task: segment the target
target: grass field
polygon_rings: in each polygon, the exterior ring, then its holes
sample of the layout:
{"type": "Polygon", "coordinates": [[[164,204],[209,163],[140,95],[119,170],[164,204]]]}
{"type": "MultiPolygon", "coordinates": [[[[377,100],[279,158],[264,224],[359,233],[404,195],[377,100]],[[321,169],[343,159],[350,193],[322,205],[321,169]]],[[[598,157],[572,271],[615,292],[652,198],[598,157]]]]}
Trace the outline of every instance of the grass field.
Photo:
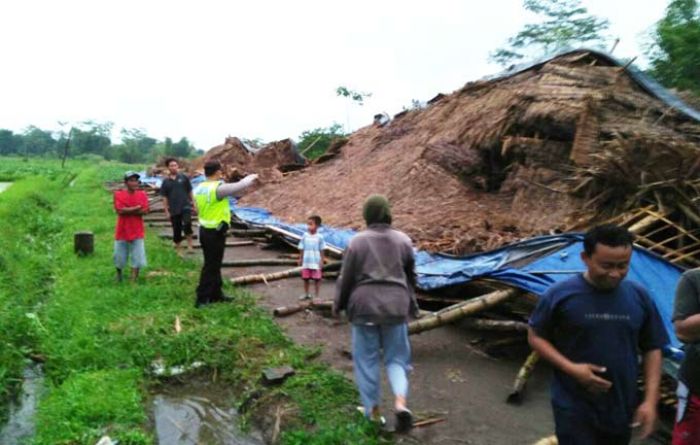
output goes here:
{"type": "Polygon", "coordinates": [[[17,182],[0,196],[0,221],[4,222],[0,237],[0,392],[3,407],[16,394],[21,375],[29,357],[42,357],[49,388],[38,406],[36,444],[93,444],[105,433],[125,444],[153,444],[154,438],[147,420],[145,397],[154,380],[147,372],[154,359],[162,359],[169,365],[186,365],[198,360],[206,363],[205,373],[216,373],[219,379],[235,387],[242,401],[251,394],[258,396],[251,413],[263,413],[276,404],[284,404],[290,414],[283,423],[282,444],[372,444],[384,442],[375,429],[353,412],[356,396],[352,383],[310,359],[314,352],[294,345],[286,338],[272,319],[255,305],[255,296],[236,289],[228,289],[236,298],[236,304],[221,304],[197,310],[193,306],[198,267],[177,257],[169,245],[149,232],[146,242],[150,270],[163,270],[171,273],[144,278],[138,283],[115,283],[111,256],[115,217],[104,181],[117,179],[127,167],[112,163],[70,163],[62,170],[58,161],[28,161],[4,158],[0,164],[0,180],[17,182]],[[291,364],[298,373],[281,386],[273,389],[261,387],[259,377],[263,367],[291,364]],[[73,254],[73,232],[90,229],[95,235],[95,254],[84,258],[73,254]],[[173,327],[176,316],[181,320],[182,331],[177,335],[173,327]]]}

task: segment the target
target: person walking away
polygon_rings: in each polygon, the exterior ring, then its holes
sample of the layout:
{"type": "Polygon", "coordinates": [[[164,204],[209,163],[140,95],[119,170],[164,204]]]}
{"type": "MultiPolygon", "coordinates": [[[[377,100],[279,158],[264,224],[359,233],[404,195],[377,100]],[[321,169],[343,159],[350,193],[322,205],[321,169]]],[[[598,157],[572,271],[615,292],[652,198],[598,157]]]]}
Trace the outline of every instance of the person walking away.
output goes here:
{"type": "Polygon", "coordinates": [[[197,186],[193,192],[199,223],[199,238],[203,253],[204,261],[196,291],[196,307],[229,299],[222,291],[221,265],[223,260],[226,236],[231,220],[231,212],[228,197],[236,195],[252,185],[257,178],[257,174],[249,175],[235,183],[222,183],[222,167],[218,161],[208,161],[204,166],[206,180],[197,186]]]}
{"type": "Polygon", "coordinates": [[[188,177],[179,171],[179,164],[176,158],[169,158],[164,162],[168,170],[168,174],[161,184],[160,193],[162,197],[165,215],[171,222],[173,231],[173,243],[178,254],[181,254],[181,243],[183,239],[183,232],[187,241],[188,253],[193,253],[192,234],[192,209],[194,199],[192,193],[192,186],[188,177]]]}
{"type": "Polygon", "coordinates": [[[642,285],[624,279],[629,269],[633,248],[633,235],[624,228],[613,225],[602,225],[594,228],[585,234],[581,256],[587,270],[551,286],[540,299],[530,318],[528,338],[531,348],[553,365],[554,370],[551,393],[556,435],[560,445],[621,445],[630,443],[632,428],[639,428],[640,437],[647,437],[653,432],[656,420],[662,357],[661,350],[669,340],[657,308],[642,285]],[[644,397],[640,404],[637,396],[638,350],[642,354],[644,385],[644,397]]]}
{"type": "Polygon", "coordinates": [[[123,270],[126,266],[129,259],[131,263],[131,280],[135,282],[138,278],[140,269],[147,266],[144,239],[145,233],[143,219],[143,215],[148,213],[149,209],[148,197],[144,191],[139,190],[140,181],[140,175],[133,171],[127,171],[124,176],[125,189],[116,191],[113,197],[114,208],[118,215],[115,229],[114,262],[116,269],[118,282],[123,281],[123,270]]]}
{"type": "Polygon", "coordinates": [[[407,374],[410,369],[411,353],[407,325],[409,318],[418,316],[418,307],[414,296],[415,274],[415,260],[411,240],[407,235],[391,227],[392,220],[389,202],[383,195],[371,195],[363,205],[363,215],[368,228],[352,238],[345,252],[333,308],[334,316],[345,310],[352,326],[352,351],[355,379],[361,398],[365,415],[370,419],[384,423],[380,411],[380,357],[382,353],[387,374],[394,396],[394,405],[397,432],[405,432],[412,427],[412,414],[407,405],[409,383],[407,374]]]}
{"type": "Polygon", "coordinates": [[[673,319],[676,336],[684,343],[685,356],[681,364],[677,393],[678,397],[677,415],[672,436],[672,445],[693,445],[700,444],[700,267],[683,273],[677,286],[674,306],[673,319]]]}
{"type": "Polygon", "coordinates": [[[298,245],[300,251],[299,266],[302,267],[302,278],[304,282],[304,294],[301,299],[310,299],[310,281],[314,280],[314,294],[316,299],[318,299],[320,290],[320,282],[322,278],[322,271],[325,260],[324,256],[325,242],[323,236],[318,231],[322,223],[321,217],[317,215],[311,215],[307,221],[307,231],[303,236],[298,245]]]}

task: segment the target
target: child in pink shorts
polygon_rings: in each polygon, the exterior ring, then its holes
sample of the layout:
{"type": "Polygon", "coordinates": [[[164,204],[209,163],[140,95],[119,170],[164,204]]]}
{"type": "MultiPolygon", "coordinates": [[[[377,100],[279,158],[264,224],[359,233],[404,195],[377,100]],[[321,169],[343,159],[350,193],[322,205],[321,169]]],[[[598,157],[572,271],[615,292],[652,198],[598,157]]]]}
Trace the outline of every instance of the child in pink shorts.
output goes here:
{"type": "Polygon", "coordinates": [[[299,264],[302,268],[302,278],[304,281],[304,295],[300,298],[305,299],[312,298],[309,292],[310,282],[313,279],[315,288],[315,298],[319,297],[320,281],[322,277],[322,270],[324,262],[324,255],[325,243],[322,235],[317,232],[322,223],[321,217],[317,215],[311,215],[307,221],[307,231],[299,242],[298,248],[300,252],[299,264]]]}

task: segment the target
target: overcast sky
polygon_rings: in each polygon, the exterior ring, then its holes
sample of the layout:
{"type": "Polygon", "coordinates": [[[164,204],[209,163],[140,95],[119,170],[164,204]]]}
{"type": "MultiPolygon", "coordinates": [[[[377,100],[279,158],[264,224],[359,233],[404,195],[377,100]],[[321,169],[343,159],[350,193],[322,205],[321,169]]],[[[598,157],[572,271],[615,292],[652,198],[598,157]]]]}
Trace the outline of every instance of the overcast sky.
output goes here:
{"type": "MultiPolygon", "coordinates": [[[[520,0],[346,1],[266,1],[46,0],[3,1],[0,5],[0,45],[3,62],[0,72],[0,127],[19,131],[31,124],[54,130],[59,120],[77,122],[89,119],[114,122],[116,127],[142,128],[157,139],[186,136],[199,148],[207,149],[222,142],[227,135],[272,140],[298,136],[303,130],[339,123],[355,129],[371,122],[372,115],[379,112],[397,113],[413,99],[426,101],[439,92],[450,92],[470,81],[501,70],[488,62],[488,54],[533,18],[525,13],[520,0]],[[335,94],[339,85],[373,94],[362,108],[335,94]]],[[[668,0],[583,0],[591,13],[610,19],[610,35],[622,39],[614,55],[621,57],[641,56],[644,36],[662,16],[668,0]]]]}

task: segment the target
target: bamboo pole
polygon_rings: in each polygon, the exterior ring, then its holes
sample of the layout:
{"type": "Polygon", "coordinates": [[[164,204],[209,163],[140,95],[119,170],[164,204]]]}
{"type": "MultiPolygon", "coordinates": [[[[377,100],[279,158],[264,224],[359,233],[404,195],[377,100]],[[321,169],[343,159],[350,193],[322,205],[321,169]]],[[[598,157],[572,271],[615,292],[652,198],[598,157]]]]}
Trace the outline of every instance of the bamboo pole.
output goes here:
{"type": "Polygon", "coordinates": [[[522,400],[525,387],[530,376],[540,358],[539,354],[533,350],[528,356],[518,373],[514,382],[512,391],[508,396],[506,402],[512,404],[519,404],[522,400]]]}
{"type": "Polygon", "coordinates": [[[527,323],[511,320],[496,320],[477,318],[470,318],[464,321],[464,326],[470,329],[484,330],[489,331],[508,331],[527,332],[528,328],[527,323]]]}
{"type": "Polygon", "coordinates": [[[230,279],[230,283],[236,285],[253,284],[262,282],[269,283],[267,282],[288,278],[301,276],[302,267],[299,267],[294,268],[278,272],[265,274],[255,274],[232,278],[230,279]]]}
{"type": "Polygon", "coordinates": [[[472,315],[497,305],[514,297],[520,293],[519,289],[510,288],[510,289],[495,291],[477,298],[471,299],[448,307],[432,315],[411,322],[408,326],[409,334],[415,334],[438,327],[445,324],[451,323],[464,317],[472,315]]]}
{"type": "Polygon", "coordinates": [[[298,260],[291,259],[273,258],[265,258],[263,259],[244,259],[228,261],[222,261],[222,267],[239,267],[262,266],[270,266],[293,265],[298,265],[298,260]]]}
{"type": "MultiPolygon", "coordinates": [[[[230,280],[231,283],[237,285],[250,284],[273,281],[288,278],[301,276],[302,267],[296,267],[294,268],[272,273],[262,274],[255,274],[232,278],[230,280]]],[[[325,274],[326,270],[330,271],[339,269],[341,264],[340,262],[338,262],[329,264],[324,267],[324,276],[332,276],[335,275],[331,273],[325,274]]]]}
{"type": "Polygon", "coordinates": [[[273,315],[277,317],[282,317],[286,316],[302,311],[306,309],[321,309],[328,310],[332,309],[333,302],[329,300],[319,301],[312,300],[307,302],[289,306],[283,306],[273,309],[273,315]]]}

